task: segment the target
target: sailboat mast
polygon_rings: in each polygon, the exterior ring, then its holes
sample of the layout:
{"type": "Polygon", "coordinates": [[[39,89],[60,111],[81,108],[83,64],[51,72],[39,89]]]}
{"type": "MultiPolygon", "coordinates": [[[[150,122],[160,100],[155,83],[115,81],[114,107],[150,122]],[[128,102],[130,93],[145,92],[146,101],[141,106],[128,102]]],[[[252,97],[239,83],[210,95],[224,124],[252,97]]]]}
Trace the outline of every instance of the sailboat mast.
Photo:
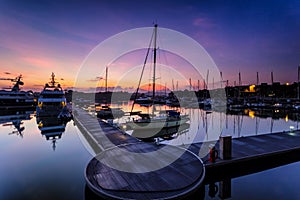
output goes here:
{"type": "Polygon", "coordinates": [[[206,83],[206,90],[208,90],[208,82],[209,74],[209,70],[207,70],[206,83]]]}
{"type": "Polygon", "coordinates": [[[173,91],[175,91],[174,80],[172,78],[172,87],[173,91]]]}
{"type": "Polygon", "coordinates": [[[220,76],[221,82],[222,83],[220,84],[222,89],[223,85],[223,78],[222,71],[220,71],[220,76]]]}
{"type": "Polygon", "coordinates": [[[155,80],[156,78],[155,79],[156,67],[156,53],[157,49],[156,45],[157,37],[157,26],[159,25],[155,24],[154,27],[154,58],[153,73],[153,100],[155,97],[155,80]]]}
{"type": "Polygon", "coordinates": [[[108,92],[108,88],[107,84],[108,80],[108,67],[106,67],[106,71],[105,84],[105,92],[107,93],[108,92]]]}
{"type": "Polygon", "coordinates": [[[167,96],[167,83],[165,83],[165,96],[167,96]]]}
{"type": "Polygon", "coordinates": [[[273,77],[273,71],[271,71],[271,80],[272,86],[274,82],[273,77]]]}
{"type": "Polygon", "coordinates": [[[242,85],[241,74],[239,71],[239,86],[241,86],[242,85]]]}
{"type": "Polygon", "coordinates": [[[298,67],[298,78],[297,82],[298,80],[297,85],[297,99],[299,100],[300,95],[299,97],[300,93],[299,87],[300,73],[300,64],[298,67]]]}

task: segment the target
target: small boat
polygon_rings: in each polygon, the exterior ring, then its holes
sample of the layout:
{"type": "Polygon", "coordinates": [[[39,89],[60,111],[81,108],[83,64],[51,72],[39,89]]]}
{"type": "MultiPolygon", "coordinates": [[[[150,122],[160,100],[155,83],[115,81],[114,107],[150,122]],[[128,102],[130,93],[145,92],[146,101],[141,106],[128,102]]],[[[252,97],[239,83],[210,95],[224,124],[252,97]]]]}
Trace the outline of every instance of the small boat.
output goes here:
{"type": "Polygon", "coordinates": [[[51,80],[50,82],[45,84],[44,89],[42,90],[38,99],[38,104],[36,108],[36,112],[37,116],[54,116],[67,117],[66,113],[69,112],[67,108],[67,104],[65,94],[60,84],[55,81],[55,75],[53,72],[51,75],[51,80]]]}
{"type": "Polygon", "coordinates": [[[180,135],[185,133],[189,131],[190,125],[189,123],[182,123],[180,126],[166,127],[154,129],[138,130],[134,130],[131,135],[134,137],[138,138],[145,141],[153,141],[154,138],[161,138],[164,140],[171,140],[179,136],[180,135]],[[153,137],[150,136],[152,135],[153,137]]]}
{"type": "Polygon", "coordinates": [[[153,100],[152,97],[146,96],[142,96],[140,97],[135,99],[134,102],[134,103],[139,104],[142,106],[147,107],[153,104],[153,100]]]}
{"type": "MultiPolygon", "coordinates": [[[[101,106],[101,104],[99,104],[95,105],[95,109],[97,117],[99,117],[101,119],[112,119],[121,117],[125,114],[123,110],[120,108],[111,108],[109,104],[105,103],[107,104],[101,106]]],[[[108,67],[106,67],[105,82],[105,93],[108,93],[108,67]]]]}
{"type": "Polygon", "coordinates": [[[156,129],[160,129],[165,128],[178,127],[183,124],[190,120],[189,119],[188,115],[180,115],[180,112],[179,112],[172,110],[167,110],[165,111],[161,111],[159,115],[155,115],[153,116],[149,114],[141,113],[138,114],[139,118],[126,122],[127,123],[122,125],[123,129],[130,130],[135,130],[156,129]]]}
{"type": "Polygon", "coordinates": [[[15,78],[0,78],[0,80],[9,80],[14,83],[13,87],[9,90],[0,90],[0,108],[10,109],[14,109],[31,108],[29,107],[34,108],[35,102],[34,96],[32,91],[21,91],[20,86],[25,84],[22,80],[22,75],[19,76],[15,78]]]}
{"type": "Polygon", "coordinates": [[[110,106],[106,105],[102,105],[99,110],[96,106],[96,111],[97,117],[101,118],[102,119],[112,119],[121,117],[126,113],[120,108],[111,108],[110,106]]]}

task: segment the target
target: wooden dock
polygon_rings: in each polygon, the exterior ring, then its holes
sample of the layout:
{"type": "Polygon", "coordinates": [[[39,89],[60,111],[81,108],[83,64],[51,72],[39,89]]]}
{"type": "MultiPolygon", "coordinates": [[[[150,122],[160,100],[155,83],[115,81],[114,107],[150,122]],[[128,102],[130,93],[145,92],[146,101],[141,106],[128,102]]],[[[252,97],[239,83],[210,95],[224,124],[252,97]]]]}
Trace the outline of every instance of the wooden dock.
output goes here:
{"type": "MultiPolygon", "coordinates": [[[[206,182],[213,182],[224,179],[237,177],[272,168],[300,160],[300,131],[294,131],[292,132],[283,132],[238,138],[232,139],[232,155],[231,159],[224,160],[217,158],[215,162],[210,162],[207,155],[201,157],[205,165],[206,171],[206,182]]],[[[219,141],[212,141],[214,142],[196,143],[189,146],[185,145],[181,146],[188,149],[197,155],[199,155],[200,150],[208,153],[209,149],[208,146],[211,144],[215,144],[216,149],[219,150],[219,141]]]]}
{"type": "Polygon", "coordinates": [[[160,157],[152,157],[148,162],[136,164],[134,158],[124,152],[146,153],[155,151],[166,146],[149,143],[145,143],[122,132],[116,128],[94,119],[84,111],[79,110],[80,114],[77,118],[81,131],[87,133],[96,146],[100,146],[97,157],[91,160],[86,169],[86,177],[89,187],[94,191],[101,196],[117,199],[168,199],[181,197],[190,193],[200,187],[205,173],[204,184],[228,179],[261,171],[300,160],[300,130],[237,138],[232,139],[232,158],[225,160],[217,158],[215,162],[210,162],[208,158],[209,145],[213,143],[218,151],[219,147],[219,141],[205,142],[178,146],[181,148],[171,147],[165,148],[160,157]],[[157,166],[166,159],[174,157],[179,154],[183,155],[180,158],[165,168],[147,173],[131,173],[117,170],[109,167],[103,163],[115,162],[119,165],[128,165],[128,167],[138,171],[140,169],[152,164],[157,166]],[[105,137],[109,138],[110,143],[102,139],[105,137]],[[183,153],[184,149],[188,149],[187,153],[183,153]],[[99,122],[101,126],[99,129],[99,122]]]}
{"type": "Polygon", "coordinates": [[[153,143],[145,143],[124,133],[120,130],[101,121],[81,109],[75,108],[74,113],[75,122],[97,154],[88,164],[85,171],[85,177],[88,185],[95,193],[104,198],[121,199],[172,199],[179,198],[190,195],[202,185],[205,174],[205,169],[202,160],[192,152],[182,148],[166,145],[157,145],[153,143]]]}

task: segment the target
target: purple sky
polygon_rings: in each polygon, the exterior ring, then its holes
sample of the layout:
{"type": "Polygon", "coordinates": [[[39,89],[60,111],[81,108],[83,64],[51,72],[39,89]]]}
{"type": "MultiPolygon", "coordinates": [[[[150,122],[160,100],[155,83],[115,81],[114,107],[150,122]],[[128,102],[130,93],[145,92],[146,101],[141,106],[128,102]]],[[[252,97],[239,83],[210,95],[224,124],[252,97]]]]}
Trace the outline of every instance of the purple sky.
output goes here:
{"type": "MultiPolygon", "coordinates": [[[[297,80],[297,67],[300,63],[300,1],[293,0],[263,1],[223,1],[219,0],[199,1],[184,0],[180,1],[160,1],[156,0],[148,1],[117,1],[113,0],[101,1],[42,1],[28,1],[0,0],[0,73],[2,77],[10,77],[21,73],[24,77],[25,87],[40,90],[42,85],[48,80],[52,71],[56,73],[58,78],[64,78],[62,84],[66,87],[71,87],[76,77],[77,72],[84,59],[95,46],[106,39],[120,32],[135,28],[152,26],[155,21],[162,27],[178,31],[192,38],[205,48],[223,74],[224,79],[228,79],[230,84],[238,80],[238,71],[242,73],[242,80],[243,84],[256,83],[256,72],[260,72],[260,82],[271,82],[270,75],[272,70],[274,74],[274,81],[287,82],[293,82],[297,80]],[[10,72],[11,76],[4,73],[10,72]]],[[[4,87],[11,83],[0,81],[0,86],[4,87]]]]}

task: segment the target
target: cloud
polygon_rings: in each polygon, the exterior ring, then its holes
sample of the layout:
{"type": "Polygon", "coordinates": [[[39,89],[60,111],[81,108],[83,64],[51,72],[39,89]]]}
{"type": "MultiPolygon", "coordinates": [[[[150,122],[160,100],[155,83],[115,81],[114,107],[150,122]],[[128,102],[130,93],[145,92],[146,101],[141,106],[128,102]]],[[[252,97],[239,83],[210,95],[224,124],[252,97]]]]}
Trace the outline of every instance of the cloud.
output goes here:
{"type": "Polygon", "coordinates": [[[101,77],[98,76],[93,79],[86,80],[89,82],[97,82],[105,78],[101,77]]]}
{"type": "Polygon", "coordinates": [[[197,17],[199,18],[195,18],[193,21],[193,25],[197,27],[210,28],[214,27],[215,25],[210,19],[202,17],[197,17]]]}

